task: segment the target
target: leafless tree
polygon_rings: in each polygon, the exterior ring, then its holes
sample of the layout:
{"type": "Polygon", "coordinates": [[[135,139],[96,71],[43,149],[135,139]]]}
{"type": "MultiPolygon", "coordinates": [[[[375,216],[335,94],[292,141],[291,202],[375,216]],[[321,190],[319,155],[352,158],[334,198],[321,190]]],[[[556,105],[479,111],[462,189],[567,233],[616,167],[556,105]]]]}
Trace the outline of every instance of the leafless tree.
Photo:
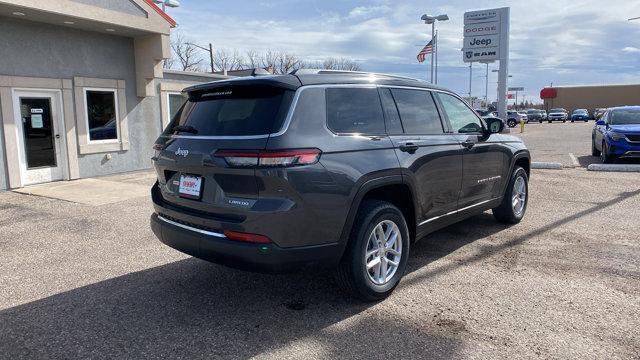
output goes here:
{"type": "Polygon", "coordinates": [[[164,59],[163,64],[163,68],[166,69],[172,69],[175,63],[175,59],[173,56],[173,54],[171,54],[169,58],[164,59]]]}
{"type": "Polygon", "coordinates": [[[171,48],[173,53],[177,58],[183,71],[200,71],[200,65],[203,60],[198,54],[199,50],[188,41],[181,32],[175,32],[171,42],[171,48]]]}
{"type": "Polygon", "coordinates": [[[335,70],[358,71],[362,70],[360,64],[353,60],[346,58],[337,58],[331,57],[324,60],[322,66],[325,69],[335,70]]]}
{"type": "Polygon", "coordinates": [[[261,57],[259,53],[257,51],[253,50],[248,50],[245,54],[243,67],[248,69],[252,69],[257,68],[262,66],[261,61],[261,57]]]}
{"type": "Polygon", "coordinates": [[[224,49],[214,50],[213,59],[214,67],[219,71],[224,71],[239,70],[245,68],[245,60],[243,56],[236,50],[230,52],[224,49]]]}

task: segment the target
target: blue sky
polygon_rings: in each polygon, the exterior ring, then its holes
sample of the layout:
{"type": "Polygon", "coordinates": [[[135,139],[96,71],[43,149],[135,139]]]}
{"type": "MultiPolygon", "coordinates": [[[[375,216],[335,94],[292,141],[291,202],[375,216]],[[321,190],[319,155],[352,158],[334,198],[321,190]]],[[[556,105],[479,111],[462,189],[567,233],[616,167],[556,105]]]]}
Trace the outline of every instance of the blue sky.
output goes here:
{"type": "MultiPolygon", "coordinates": [[[[510,71],[510,86],[524,86],[529,99],[538,101],[539,90],[552,82],[557,85],[624,83],[640,83],[640,20],[629,22],[627,18],[640,16],[640,0],[603,0],[453,1],[420,1],[284,0],[227,1],[181,0],[181,7],[167,10],[179,23],[179,30],[188,38],[201,43],[213,42],[214,48],[244,51],[251,49],[262,51],[269,49],[287,51],[309,60],[315,60],[327,57],[349,57],[361,63],[364,70],[397,74],[428,79],[428,62],[419,65],[414,56],[430,38],[430,28],[420,21],[420,15],[447,13],[452,20],[437,24],[440,33],[439,84],[462,94],[468,93],[469,69],[461,60],[463,12],[470,10],[511,6],[510,71]]],[[[485,96],[484,65],[475,64],[472,93],[476,96],[485,96]]],[[[496,74],[490,74],[489,97],[495,98],[496,74]]]]}

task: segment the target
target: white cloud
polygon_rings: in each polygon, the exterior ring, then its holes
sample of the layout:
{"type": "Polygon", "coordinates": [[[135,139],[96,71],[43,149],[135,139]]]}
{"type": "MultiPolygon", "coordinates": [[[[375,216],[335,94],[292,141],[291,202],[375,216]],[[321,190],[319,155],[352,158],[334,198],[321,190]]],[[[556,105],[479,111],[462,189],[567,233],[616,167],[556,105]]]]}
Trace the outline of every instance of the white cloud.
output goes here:
{"type": "Polygon", "coordinates": [[[640,53],[640,48],[634,47],[626,47],[622,49],[623,52],[632,53],[640,53]]]}
{"type": "Polygon", "coordinates": [[[349,13],[347,19],[356,19],[367,18],[388,13],[392,9],[384,4],[379,6],[370,6],[372,7],[361,6],[353,8],[349,13]]]}

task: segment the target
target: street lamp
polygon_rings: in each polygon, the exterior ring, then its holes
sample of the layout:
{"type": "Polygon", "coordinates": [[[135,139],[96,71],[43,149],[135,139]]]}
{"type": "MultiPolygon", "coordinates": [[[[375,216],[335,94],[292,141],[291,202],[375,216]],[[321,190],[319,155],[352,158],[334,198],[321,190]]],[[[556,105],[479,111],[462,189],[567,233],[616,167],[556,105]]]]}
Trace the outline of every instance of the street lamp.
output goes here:
{"type": "MultiPolygon", "coordinates": [[[[435,21],[445,21],[449,20],[448,14],[443,14],[435,16],[424,14],[421,18],[427,25],[432,25],[432,42],[435,37],[435,21]]],[[[437,44],[436,46],[437,38],[432,45],[435,50],[432,50],[431,55],[431,83],[434,84],[434,54],[437,49],[437,44]]],[[[437,68],[436,71],[437,73],[437,68]]]]}
{"type": "Polygon", "coordinates": [[[166,7],[176,8],[180,6],[180,4],[178,0],[153,0],[153,2],[157,4],[161,4],[161,7],[163,12],[166,11],[166,7]]]}

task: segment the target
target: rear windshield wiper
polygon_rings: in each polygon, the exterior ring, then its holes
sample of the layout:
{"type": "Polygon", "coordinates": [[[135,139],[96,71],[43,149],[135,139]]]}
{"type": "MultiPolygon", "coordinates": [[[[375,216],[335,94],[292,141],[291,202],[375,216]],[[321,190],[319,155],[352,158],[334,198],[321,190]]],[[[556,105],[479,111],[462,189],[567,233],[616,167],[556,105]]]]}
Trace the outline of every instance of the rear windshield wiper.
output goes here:
{"type": "Polygon", "coordinates": [[[188,133],[197,134],[198,132],[198,130],[191,126],[177,125],[178,126],[174,126],[172,129],[173,132],[184,132],[188,133]]]}

